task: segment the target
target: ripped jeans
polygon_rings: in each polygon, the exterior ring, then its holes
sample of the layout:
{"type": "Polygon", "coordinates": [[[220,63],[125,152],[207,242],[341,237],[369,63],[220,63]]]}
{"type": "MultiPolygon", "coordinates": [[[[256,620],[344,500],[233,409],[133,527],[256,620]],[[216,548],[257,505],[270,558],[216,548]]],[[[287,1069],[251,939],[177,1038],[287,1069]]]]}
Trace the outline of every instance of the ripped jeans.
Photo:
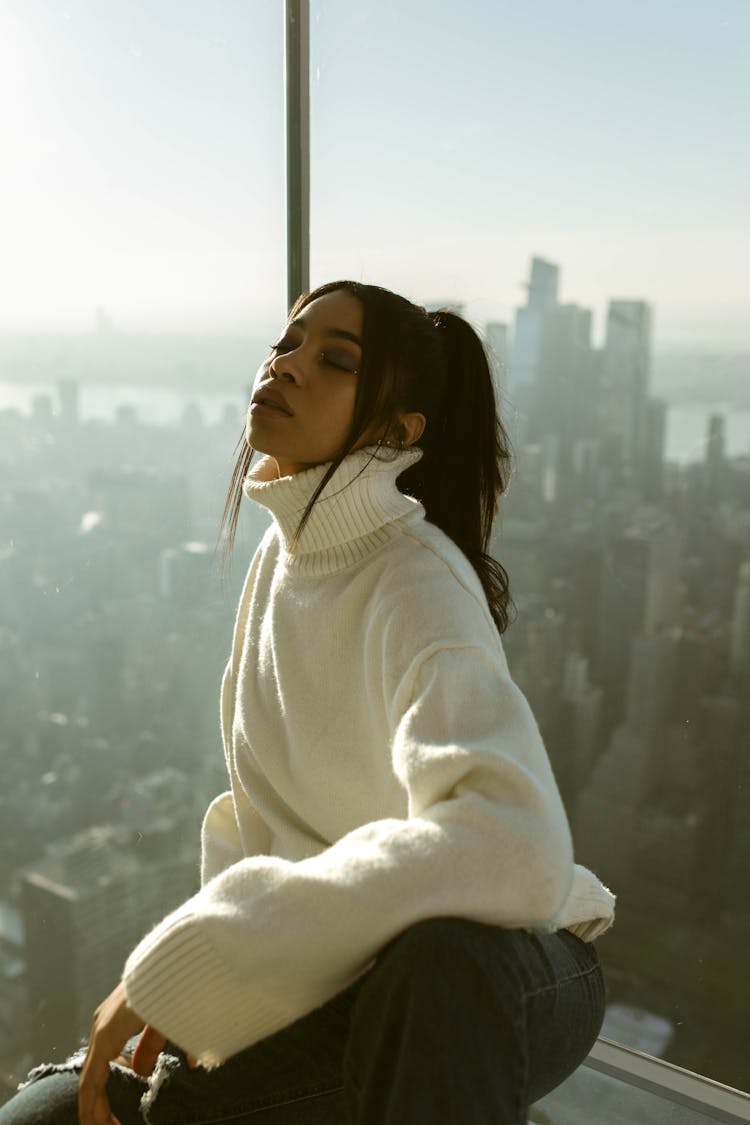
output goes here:
{"type": "MultiPolygon", "coordinates": [[[[446,917],[423,920],[397,935],[380,951],[373,966],[344,991],[287,1027],[237,1053],[216,1069],[189,1068],[184,1050],[168,1043],[148,1080],[113,1062],[107,1088],[111,1110],[122,1125],[327,1125],[429,1125],[448,1122],[466,1125],[526,1125],[528,1107],[554,1089],[580,1065],[595,1041],[604,1019],[605,985],[596,949],[567,930],[541,935],[522,929],[505,929],[464,919],[446,917]]],[[[77,1079],[86,1050],[64,1064],[36,1067],[14,1097],[0,1109],[0,1125],[77,1125],[77,1079]]]]}

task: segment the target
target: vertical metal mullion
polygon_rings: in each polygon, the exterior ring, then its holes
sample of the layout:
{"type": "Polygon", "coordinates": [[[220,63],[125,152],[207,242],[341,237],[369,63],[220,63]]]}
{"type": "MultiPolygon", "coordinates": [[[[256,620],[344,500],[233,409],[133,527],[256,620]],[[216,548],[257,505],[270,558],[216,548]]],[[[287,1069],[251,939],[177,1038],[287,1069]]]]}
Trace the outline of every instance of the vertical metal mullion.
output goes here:
{"type": "Polygon", "coordinates": [[[286,0],[285,37],[286,158],[287,238],[287,309],[291,308],[300,293],[309,289],[309,203],[310,181],[309,90],[309,0],[286,0]]]}

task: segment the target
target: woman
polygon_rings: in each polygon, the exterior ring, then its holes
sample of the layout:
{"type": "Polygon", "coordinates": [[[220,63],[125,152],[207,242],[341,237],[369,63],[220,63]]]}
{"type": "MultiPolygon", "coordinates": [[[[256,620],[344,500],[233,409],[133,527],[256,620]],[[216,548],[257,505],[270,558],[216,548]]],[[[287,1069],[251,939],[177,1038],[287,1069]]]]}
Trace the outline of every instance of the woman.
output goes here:
{"type": "Polygon", "coordinates": [[[221,524],[231,507],[230,549],[243,493],[274,517],[252,559],[240,599],[221,695],[221,728],[231,788],[210,804],[202,826],[202,889],[148,933],[127,959],[121,983],[96,1011],[89,1047],[60,1067],[40,1067],[0,1115],[3,1125],[80,1119],[81,1125],[146,1122],[158,1125],[216,1122],[485,1123],[522,1125],[529,1105],[560,1083],[587,1055],[602,1025],[605,989],[594,940],[614,922],[614,895],[574,859],[569,826],[542,738],[524,695],[510,677],[500,636],[508,624],[508,576],[485,552],[510,459],[485,351],[470,324],[448,311],[432,313],[381,287],[340,280],[303,295],[259,371],[221,524]]]}

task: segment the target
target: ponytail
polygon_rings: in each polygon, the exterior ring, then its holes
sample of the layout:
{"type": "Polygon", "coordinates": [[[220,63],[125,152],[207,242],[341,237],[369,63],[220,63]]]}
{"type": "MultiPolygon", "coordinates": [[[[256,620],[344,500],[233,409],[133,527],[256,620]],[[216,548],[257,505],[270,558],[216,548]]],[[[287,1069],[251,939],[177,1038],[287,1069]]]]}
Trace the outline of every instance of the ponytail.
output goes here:
{"type": "Polygon", "coordinates": [[[494,382],[485,349],[476,332],[464,318],[447,310],[439,310],[428,315],[439,334],[445,359],[446,380],[438,415],[429,421],[419,443],[425,455],[399,477],[399,488],[418,498],[425,508],[426,518],[444,531],[466,555],[480,578],[495,623],[501,635],[508,626],[510,601],[508,572],[488,552],[493,524],[498,511],[500,495],[506,490],[511,474],[511,451],[509,438],[499,418],[494,382]]]}

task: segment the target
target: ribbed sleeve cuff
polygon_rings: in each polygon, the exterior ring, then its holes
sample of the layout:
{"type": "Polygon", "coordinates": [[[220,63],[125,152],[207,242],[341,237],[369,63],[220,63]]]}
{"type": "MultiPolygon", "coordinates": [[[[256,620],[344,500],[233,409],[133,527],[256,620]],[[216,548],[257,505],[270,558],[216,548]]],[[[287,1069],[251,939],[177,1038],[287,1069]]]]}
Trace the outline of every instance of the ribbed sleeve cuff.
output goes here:
{"type": "Polygon", "coordinates": [[[168,928],[160,928],[145,937],[129,956],[122,977],[128,1002],[138,1016],[199,1061],[207,1070],[220,1065],[231,1055],[287,1025],[297,1014],[264,1004],[254,989],[240,986],[194,921],[183,919],[168,928]]]}
{"type": "Polygon", "coordinates": [[[573,886],[562,908],[550,922],[540,927],[543,932],[553,932],[559,929],[568,929],[583,940],[589,942],[600,936],[614,925],[616,897],[589,869],[579,864],[575,864],[573,886]]]}

